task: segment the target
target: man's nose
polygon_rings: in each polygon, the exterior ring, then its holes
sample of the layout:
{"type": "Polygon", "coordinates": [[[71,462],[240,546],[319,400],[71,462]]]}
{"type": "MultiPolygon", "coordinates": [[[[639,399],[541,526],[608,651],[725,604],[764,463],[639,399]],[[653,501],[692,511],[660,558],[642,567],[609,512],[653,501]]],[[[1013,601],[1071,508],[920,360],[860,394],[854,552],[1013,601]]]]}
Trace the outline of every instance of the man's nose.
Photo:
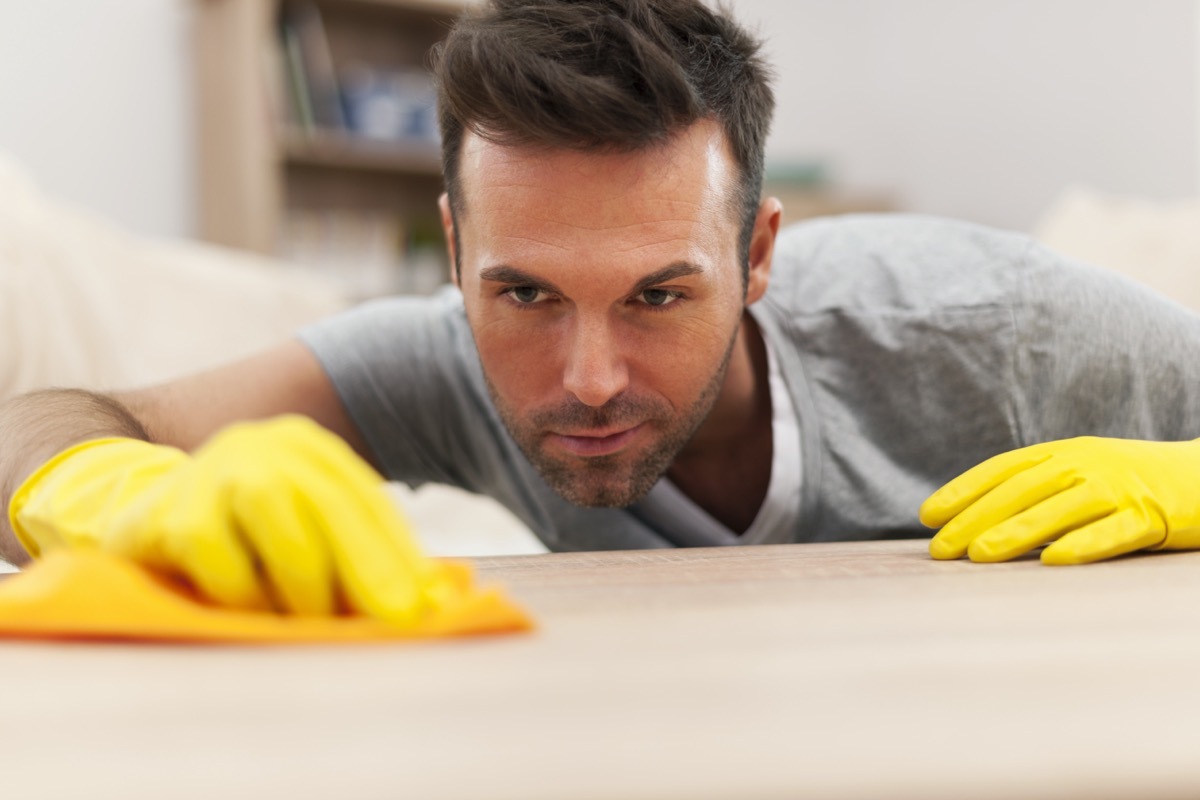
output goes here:
{"type": "Polygon", "coordinates": [[[578,317],[573,326],[564,368],[563,387],[583,404],[593,407],[601,406],[626,389],[628,382],[628,371],[617,336],[608,320],[599,315],[594,317],[578,317]]]}

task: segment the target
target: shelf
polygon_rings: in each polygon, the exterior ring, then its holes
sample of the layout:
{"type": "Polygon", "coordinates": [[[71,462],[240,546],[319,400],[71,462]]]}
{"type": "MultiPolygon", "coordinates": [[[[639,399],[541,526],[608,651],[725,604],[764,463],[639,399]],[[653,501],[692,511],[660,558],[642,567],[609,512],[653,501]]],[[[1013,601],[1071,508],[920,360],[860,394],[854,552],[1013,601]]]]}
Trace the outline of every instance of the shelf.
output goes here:
{"type": "Polygon", "coordinates": [[[282,159],[289,164],[386,173],[399,175],[438,176],[441,171],[440,149],[436,143],[416,142],[412,143],[375,141],[331,132],[308,133],[301,131],[290,131],[282,135],[280,150],[282,159]]]}
{"type": "Polygon", "coordinates": [[[442,15],[449,17],[455,17],[471,4],[469,0],[316,0],[321,7],[337,8],[356,7],[376,11],[397,11],[407,13],[442,15]]]}
{"type": "Polygon", "coordinates": [[[344,280],[354,296],[393,291],[423,292],[442,281],[448,270],[437,202],[443,188],[439,148],[427,119],[410,119],[411,126],[361,126],[387,117],[367,116],[361,103],[378,93],[384,103],[404,78],[427,72],[429,52],[472,0],[201,0],[196,20],[200,225],[203,238],[218,244],[286,258],[301,268],[321,269],[344,280]],[[355,127],[376,133],[376,138],[356,137],[344,129],[355,127]],[[400,138],[419,127],[427,138],[400,138]],[[331,107],[354,113],[326,114],[331,107]],[[336,107],[330,104],[333,95],[341,94],[336,107]]]}

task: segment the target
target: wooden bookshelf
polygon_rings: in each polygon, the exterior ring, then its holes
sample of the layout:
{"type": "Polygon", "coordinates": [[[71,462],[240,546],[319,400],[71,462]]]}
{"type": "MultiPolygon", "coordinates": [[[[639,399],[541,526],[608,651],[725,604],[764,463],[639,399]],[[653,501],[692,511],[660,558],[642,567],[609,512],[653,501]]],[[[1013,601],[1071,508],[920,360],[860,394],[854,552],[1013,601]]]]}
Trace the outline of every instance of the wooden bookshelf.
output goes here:
{"type": "Polygon", "coordinates": [[[395,143],[356,139],[342,135],[323,133],[307,134],[301,131],[288,131],[281,134],[280,147],[281,156],[288,165],[320,167],[350,171],[370,171],[392,174],[399,177],[440,175],[440,151],[436,146],[410,143],[395,143]]]}
{"type": "MultiPolygon", "coordinates": [[[[396,221],[400,270],[413,243],[421,250],[416,258],[426,270],[432,253],[442,248],[429,240],[437,222],[436,198],[441,189],[438,143],[429,139],[365,138],[347,124],[332,128],[310,118],[298,120],[294,88],[280,23],[288,15],[316,9],[337,80],[356,66],[373,75],[415,75],[427,67],[429,50],[445,33],[470,0],[199,0],[196,7],[196,77],[198,84],[199,221],[202,238],[215,243],[269,255],[291,257],[290,228],[301,215],[396,221]]],[[[348,271],[355,267],[353,255],[346,258],[348,271]]]]}

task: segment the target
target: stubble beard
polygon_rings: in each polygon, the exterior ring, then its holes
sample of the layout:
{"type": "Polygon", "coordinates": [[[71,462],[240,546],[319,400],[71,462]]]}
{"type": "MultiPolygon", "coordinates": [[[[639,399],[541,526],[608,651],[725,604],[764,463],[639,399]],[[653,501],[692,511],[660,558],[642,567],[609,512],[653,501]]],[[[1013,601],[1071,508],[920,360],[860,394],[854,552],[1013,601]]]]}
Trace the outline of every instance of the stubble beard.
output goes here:
{"type": "Polygon", "coordinates": [[[572,398],[555,408],[535,411],[523,420],[502,400],[485,371],[485,380],[493,403],[510,434],[526,457],[549,486],[568,502],[586,507],[624,508],[643,498],[665,473],[708,416],[719,397],[737,338],[736,329],[719,366],[706,386],[684,414],[673,416],[669,405],[659,399],[620,394],[601,407],[590,407],[572,398]],[[547,434],[573,430],[627,428],[639,424],[659,429],[658,438],[639,456],[631,460],[631,453],[623,451],[609,455],[592,457],[552,456],[543,449],[547,434]]]}

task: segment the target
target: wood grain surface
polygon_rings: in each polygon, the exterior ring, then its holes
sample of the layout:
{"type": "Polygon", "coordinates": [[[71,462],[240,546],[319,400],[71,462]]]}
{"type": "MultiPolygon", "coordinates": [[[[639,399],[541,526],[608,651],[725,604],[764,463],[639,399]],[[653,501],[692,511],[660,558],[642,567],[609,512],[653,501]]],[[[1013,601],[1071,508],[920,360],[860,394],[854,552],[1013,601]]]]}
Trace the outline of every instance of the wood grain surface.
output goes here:
{"type": "Polygon", "coordinates": [[[1046,568],[1034,559],[995,565],[930,561],[921,542],[870,543],[522,556],[479,560],[481,577],[502,583],[538,617],[541,628],[530,635],[415,644],[292,648],[0,644],[0,785],[11,797],[182,798],[1195,798],[1200,792],[1200,553],[1152,554],[1084,567],[1046,568]]]}

